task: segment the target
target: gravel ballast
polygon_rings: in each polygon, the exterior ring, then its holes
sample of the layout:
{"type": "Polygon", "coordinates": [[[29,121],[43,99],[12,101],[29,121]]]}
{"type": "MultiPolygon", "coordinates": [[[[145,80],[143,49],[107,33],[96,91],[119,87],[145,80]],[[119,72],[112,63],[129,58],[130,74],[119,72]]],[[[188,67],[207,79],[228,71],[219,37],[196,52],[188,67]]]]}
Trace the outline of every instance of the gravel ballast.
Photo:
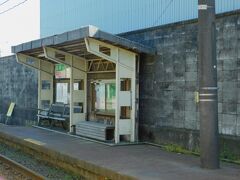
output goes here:
{"type": "MultiPolygon", "coordinates": [[[[39,160],[35,157],[31,155],[25,153],[20,150],[16,149],[15,149],[4,144],[0,144],[0,154],[1,154],[7,157],[12,160],[17,162],[30,169],[40,174],[50,180],[83,180],[84,178],[69,173],[62,169],[55,167],[52,166],[48,164],[43,161],[39,160]]],[[[0,176],[6,176],[6,173],[2,172],[1,171],[2,168],[0,168],[0,176]]]]}

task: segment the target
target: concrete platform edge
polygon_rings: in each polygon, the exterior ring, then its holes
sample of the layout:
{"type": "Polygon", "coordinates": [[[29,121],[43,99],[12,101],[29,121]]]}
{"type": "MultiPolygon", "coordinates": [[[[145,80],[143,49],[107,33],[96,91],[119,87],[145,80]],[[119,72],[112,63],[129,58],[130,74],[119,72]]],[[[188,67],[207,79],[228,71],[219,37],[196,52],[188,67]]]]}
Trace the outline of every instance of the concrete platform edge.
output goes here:
{"type": "Polygon", "coordinates": [[[132,180],[137,178],[129,176],[128,175],[120,174],[111,170],[92,164],[85,161],[78,160],[74,158],[43,146],[37,145],[33,143],[29,142],[17,137],[1,132],[0,133],[0,142],[16,148],[20,149],[26,153],[33,155],[37,158],[46,161],[51,164],[58,167],[65,169],[65,170],[82,176],[88,179],[93,179],[106,178],[120,180],[132,180]]]}

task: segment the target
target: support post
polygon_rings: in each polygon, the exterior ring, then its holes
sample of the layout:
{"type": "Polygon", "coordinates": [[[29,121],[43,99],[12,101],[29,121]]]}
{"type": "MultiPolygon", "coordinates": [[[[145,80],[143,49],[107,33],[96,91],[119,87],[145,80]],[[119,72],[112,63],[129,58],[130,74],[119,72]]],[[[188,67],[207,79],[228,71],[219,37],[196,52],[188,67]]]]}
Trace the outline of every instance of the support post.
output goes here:
{"type": "MultiPolygon", "coordinates": [[[[41,109],[41,73],[43,73],[39,70],[38,71],[38,109],[41,109]]],[[[40,125],[40,118],[39,116],[37,117],[38,119],[37,118],[38,121],[37,125],[40,125]]],[[[41,61],[39,61],[39,68],[40,70],[41,68],[41,61]]],[[[39,110],[38,113],[39,115],[39,110]]]]}
{"type": "Polygon", "coordinates": [[[119,92],[120,88],[119,75],[119,50],[117,50],[117,55],[116,70],[116,100],[115,109],[116,107],[115,112],[115,132],[114,130],[115,134],[115,144],[119,143],[120,140],[119,135],[119,120],[120,116],[119,101],[119,92]]]}
{"type": "Polygon", "coordinates": [[[216,49],[216,40],[215,13],[215,0],[198,0],[199,26],[198,38],[199,52],[199,100],[200,122],[200,152],[201,166],[202,168],[215,169],[219,168],[219,155],[218,132],[218,114],[217,89],[217,72],[216,49]]]}
{"type": "Polygon", "coordinates": [[[73,121],[73,107],[74,109],[73,104],[73,65],[72,67],[73,62],[73,58],[71,58],[70,63],[70,104],[69,102],[70,106],[70,116],[69,125],[70,133],[73,133],[73,127],[72,129],[73,121]]]}

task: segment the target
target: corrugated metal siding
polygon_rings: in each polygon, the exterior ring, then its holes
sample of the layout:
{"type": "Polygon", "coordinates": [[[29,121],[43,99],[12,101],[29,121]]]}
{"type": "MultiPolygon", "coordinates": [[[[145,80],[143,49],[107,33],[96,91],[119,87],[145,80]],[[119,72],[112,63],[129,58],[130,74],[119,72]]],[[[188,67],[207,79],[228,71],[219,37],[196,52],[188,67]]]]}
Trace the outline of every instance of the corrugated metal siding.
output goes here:
{"type": "MultiPolygon", "coordinates": [[[[120,33],[165,24],[191,19],[197,17],[197,8],[198,0],[50,0],[41,0],[41,37],[43,37],[75,29],[87,25],[91,24],[99,27],[103,30],[113,33],[120,33]]],[[[218,14],[219,13],[239,9],[240,7],[240,0],[216,0],[216,9],[218,14]]]]}

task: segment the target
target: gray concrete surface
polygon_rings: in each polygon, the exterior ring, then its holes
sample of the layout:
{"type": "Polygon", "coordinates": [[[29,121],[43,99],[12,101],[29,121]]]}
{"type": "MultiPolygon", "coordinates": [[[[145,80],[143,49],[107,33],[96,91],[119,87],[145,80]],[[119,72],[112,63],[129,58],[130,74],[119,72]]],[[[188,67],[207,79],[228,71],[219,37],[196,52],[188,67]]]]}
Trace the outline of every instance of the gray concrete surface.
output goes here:
{"type": "Polygon", "coordinates": [[[112,147],[76,138],[65,135],[34,128],[30,127],[15,127],[0,125],[0,132],[23,139],[29,138],[44,143],[45,147],[87,162],[127,175],[133,176],[139,179],[148,180],[154,179],[159,180],[193,180],[191,179],[200,180],[238,180],[240,177],[240,166],[226,163],[221,163],[221,169],[217,170],[206,170],[200,168],[199,158],[194,156],[178,154],[166,152],[157,147],[146,145],[140,145],[118,146],[112,147]]]}

